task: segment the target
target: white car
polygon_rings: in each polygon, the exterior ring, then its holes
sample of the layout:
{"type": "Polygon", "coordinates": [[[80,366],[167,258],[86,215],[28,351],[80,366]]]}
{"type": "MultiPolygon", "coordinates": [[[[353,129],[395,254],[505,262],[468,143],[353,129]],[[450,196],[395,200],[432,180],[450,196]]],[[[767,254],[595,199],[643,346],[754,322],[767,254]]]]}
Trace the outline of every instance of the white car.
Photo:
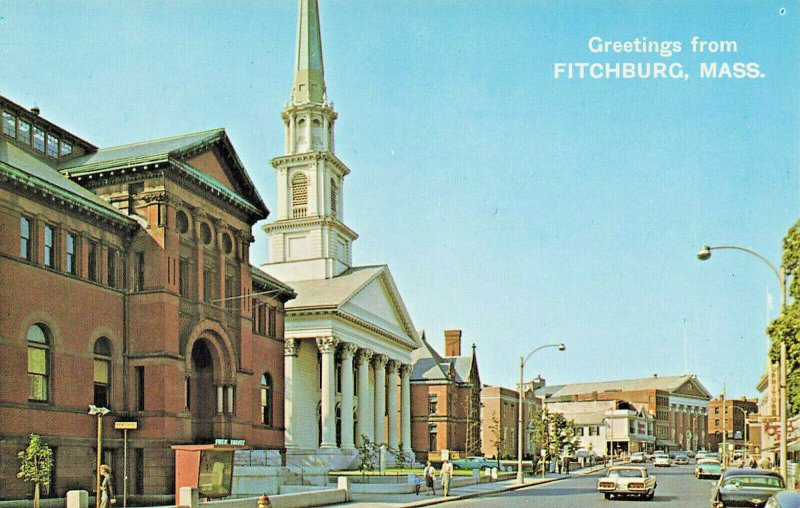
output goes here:
{"type": "Polygon", "coordinates": [[[660,454],[655,456],[654,461],[654,467],[671,467],[672,463],[668,455],[664,454],[660,454]]]}
{"type": "Polygon", "coordinates": [[[605,498],[635,496],[643,498],[647,500],[653,499],[657,485],[656,478],[648,475],[647,470],[643,467],[631,466],[611,467],[606,476],[602,478],[598,479],[598,491],[604,494],[605,498]]]}

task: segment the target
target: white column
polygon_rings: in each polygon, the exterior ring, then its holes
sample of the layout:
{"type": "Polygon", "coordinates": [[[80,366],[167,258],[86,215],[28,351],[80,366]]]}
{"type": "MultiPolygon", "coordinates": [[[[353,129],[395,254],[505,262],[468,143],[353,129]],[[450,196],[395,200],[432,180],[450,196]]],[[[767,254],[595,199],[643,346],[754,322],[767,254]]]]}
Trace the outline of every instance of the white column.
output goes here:
{"type": "Polygon", "coordinates": [[[362,435],[366,435],[368,439],[373,440],[374,436],[373,413],[373,397],[370,391],[369,375],[370,367],[370,360],[374,352],[364,349],[360,349],[357,355],[358,379],[358,414],[357,431],[356,440],[360,444],[362,435]]]}
{"type": "Polygon", "coordinates": [[[216,413],[223,413],[224,407],[224,386],[220,384],[221,385],[217,385],[217,396],[216,413]]]}
{"type": "Polygon", "coordinates": [[[388,433],[387,444],[392,449],[397,450],[399,445],[398,436],[398,395],[397,390],[399,381],[398,374],[399,363],[391,359],[387,364],[387,383],[388,387],[387,392],[388,433]]]}
{"type": "Polygon", "coordinates": [[[227,385],[227,410],[228,414],[234,414],[234,393],[235,393],[233,385],[227,385]]]}
{"type": "Polygon", "coordinates": [[[297,153],[296,142],[296,119],[294,113],[290,113],[289,122],[289,143],[290,147],[286,154],[292,154],[297,153]]]}
{"type": "Polygon", "coordinates": [[[353,409],[354,389],[353,366],[353,356],[358,349],[356,345],[349,343],[344,343],[341,349],[341,377],[342,381],[341,396],[341,448],[346,449],[354,449],[353,423],[353,409]]]}
{"type": "Polygon", "coordinates": [[[411,365],[404,364],[400,368],[401,390],[400,413],[402,450],[407,453],[413,453],[411,437],[411,404],[410,385],[411,365]]]}
{"type": "Polygon", "coordinates": [[[292,338],[286,338],[284,342],[284,353],[285,375],[284,388],[285,392],[284,397],[284,406],[285,448],[293,448],[298,445],[294,442],[295,426],[299,423],[295,421],[295,381],[299,379],[299,373],[297,370],[300,341],[292,338]]]}
{"type": "Polygon", "coordinates": [[[385,419],[385,410],[386,374],[385,369],[388,358],[384,355],[375,355],[373,359],[373,363],[375,371],[374,396],[374,442],[378,444],[385,443],[385,435],[384,431],[385,419]]]}
{"type": "Polygon", "coordinates": [[[321,448],[336,448],[335,403],[335,353],[338,340],[334,337],[322,337],[317,339],[317,345],[321,353],[322,370],[321,399],[322,433],[321,448]]]}

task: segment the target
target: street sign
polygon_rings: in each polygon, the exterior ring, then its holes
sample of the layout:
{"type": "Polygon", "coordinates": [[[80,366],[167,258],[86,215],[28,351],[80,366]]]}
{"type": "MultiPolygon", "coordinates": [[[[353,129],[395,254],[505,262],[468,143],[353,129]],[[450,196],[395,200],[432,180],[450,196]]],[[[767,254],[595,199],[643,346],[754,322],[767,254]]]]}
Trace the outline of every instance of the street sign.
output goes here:
{"type": "Polygon", "coordinates": [[[117,430],[136,430],[138,427],[138,422],[132,421],[116,421],[113,427],[117,430]]]}

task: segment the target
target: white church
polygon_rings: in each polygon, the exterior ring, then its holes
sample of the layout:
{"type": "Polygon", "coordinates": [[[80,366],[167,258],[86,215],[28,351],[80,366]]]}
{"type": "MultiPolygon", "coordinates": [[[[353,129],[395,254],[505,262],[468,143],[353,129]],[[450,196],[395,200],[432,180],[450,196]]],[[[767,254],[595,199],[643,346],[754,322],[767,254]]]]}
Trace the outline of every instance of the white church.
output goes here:
{"type": "Polygon", "coordinates": [[[298,297],[286,304],[285,361],[285,441],[288,465],[322,465],[334,468],[357,467],[356,445],[363,435],[373,442],[411,454],[411,407],[410,394],[411,352],[422,344],[387,266],[352,266],[351,246],[358,235],[343,222],[344,180],[350,171],[334,152],[334,128],[337,115],[326,95],[318,5],[316,0],[300,0],[295,74],[290,100],[281,114],[285,129],[285,155],[272,159],[277,181],[276,220],[263,228],[268,233],[268,262],[260,268],[293,287],[298,297]]]}

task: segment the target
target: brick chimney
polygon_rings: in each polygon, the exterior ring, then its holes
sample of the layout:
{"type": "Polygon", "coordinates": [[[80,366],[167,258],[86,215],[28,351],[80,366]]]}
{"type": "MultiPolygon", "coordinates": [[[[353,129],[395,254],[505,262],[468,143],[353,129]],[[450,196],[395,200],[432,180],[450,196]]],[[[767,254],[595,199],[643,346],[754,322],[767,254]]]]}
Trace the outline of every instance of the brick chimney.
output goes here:
{"type": "Polygon", "coordinates": [[[461,356],[461,342],[462,330],[444,330],[445,340],[445,356],[450,357],[461,356]]]}

